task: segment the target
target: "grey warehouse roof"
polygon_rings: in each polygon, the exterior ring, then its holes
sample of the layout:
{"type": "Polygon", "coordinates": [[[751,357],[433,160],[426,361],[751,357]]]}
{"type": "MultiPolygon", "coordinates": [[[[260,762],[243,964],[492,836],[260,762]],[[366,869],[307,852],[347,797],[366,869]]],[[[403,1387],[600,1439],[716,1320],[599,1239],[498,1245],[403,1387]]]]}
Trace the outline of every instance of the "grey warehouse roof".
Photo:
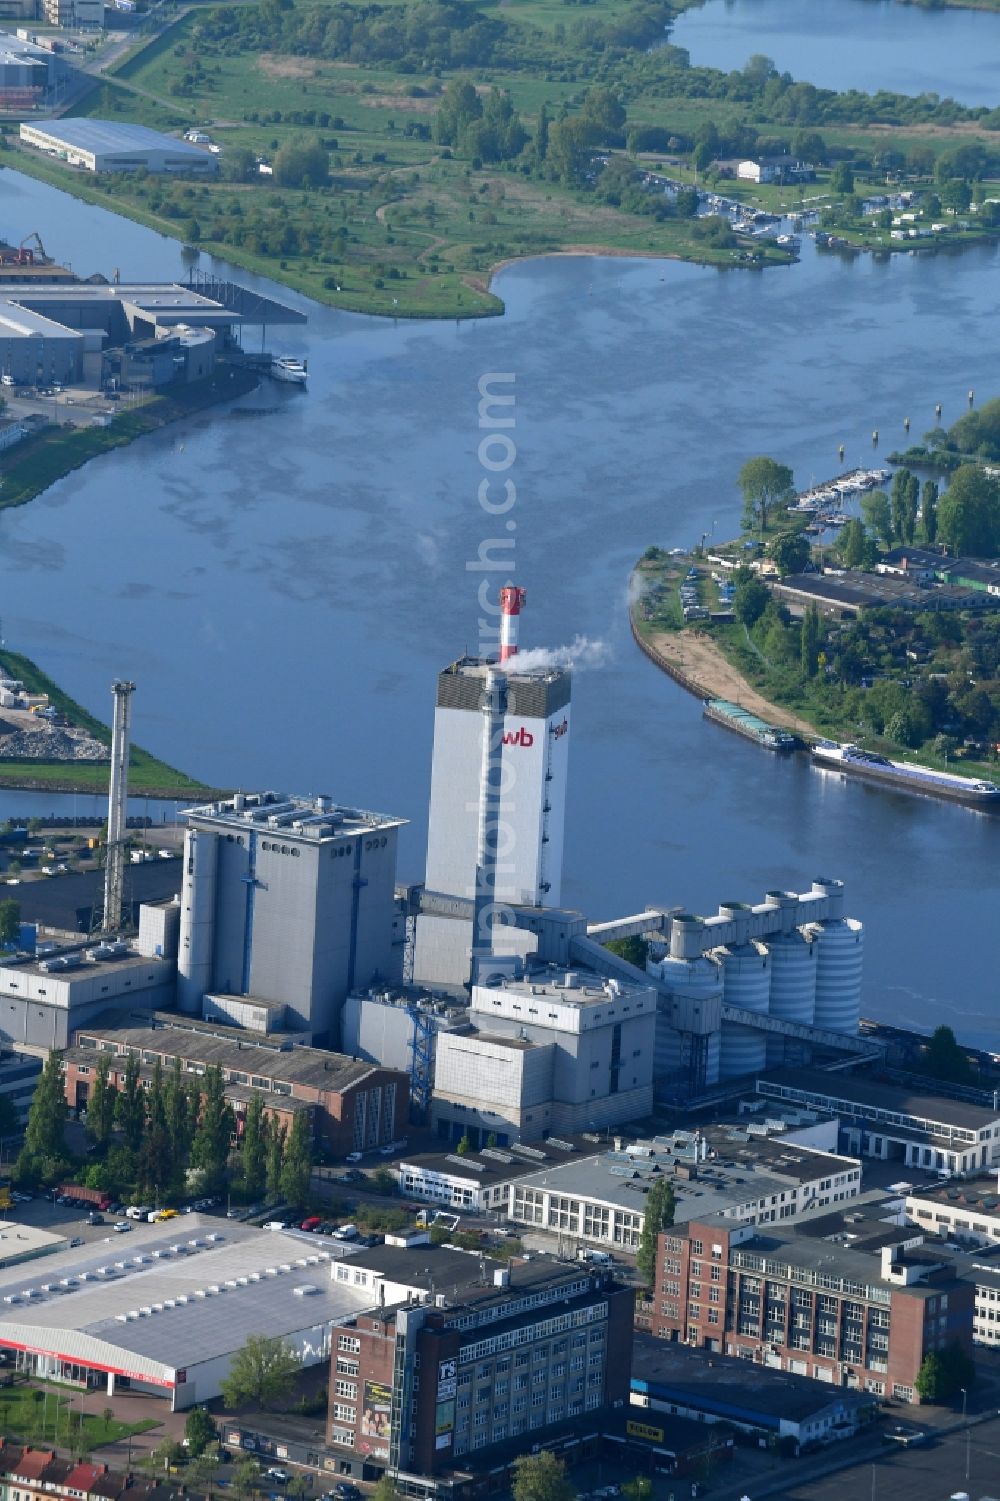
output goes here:
{"type": "Polygon", "coordinates": [[[881,1110],[914,1116],[931,1122],[978,1130],[1000,1120],[1000,1110],[947,1098],[929,1093],[920,1093],[858,1075],[834,1074],[814,1069],[777,1069],[769,1072],[758,1081],[758,1091],[764,1093],[768,1084],[781,1086],[881,1110]]]}
{"type": "Polygon", "coordinates": [[[33,128],[69,146],[98,154],[106,153],[113,154],[129,151],[168,151],[172,154],[204,161],[206,152],[174,137],[137,124],[85,118],[71,118],[35,124],[33,128]]]}
{"type": "Polygon", "coordinates": [[[402,827],[408,820],[339,805],[326,796],[306,797],[268,791],[251,794],[238,793],[232,798],[184,810],[183,816],[198,826],[216,826],[221,830],[240,830],[255,829],[265,835],[278,834],[281,839],[304,840],[317,843],[402,827]]]}
{"type": "Polygon", "coordinates": [[[135,1234],[53,1254],[37,1262],[0,1271],[0,1345],[13,1344],[129,1371],[145,1379],[171,1384],[177,1371],[237,1350],[251,1332],[284,1336],[320,1324],[346,1320],[371,1305],[371,1293],[329,1280],[332,1253],[304,1236],[264,1231],[192,1214],[154,1225],[137,1224],[135,1234]]]}

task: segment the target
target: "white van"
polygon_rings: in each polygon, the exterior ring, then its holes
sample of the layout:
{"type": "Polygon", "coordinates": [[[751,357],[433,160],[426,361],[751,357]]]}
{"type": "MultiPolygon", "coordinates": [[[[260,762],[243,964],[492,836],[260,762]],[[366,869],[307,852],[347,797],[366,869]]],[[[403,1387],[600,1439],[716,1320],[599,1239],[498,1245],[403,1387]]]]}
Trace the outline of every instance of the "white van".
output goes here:
{"type": "Polygon", "coordinates": [[[608,1252],[584,1247],[579,1247],[576,1258],[580,1261],[601,1266],[613,1266],[613,1258],[608,1252]]]}
{"type": "Polygon", "coordinates": [[[153,1206],[143,1205],[133,1205],[127,1207],[125,1213],[127,1218],[135,1220],[147,1220],[149,1215],[154,1212],[153,1206]]]}
{"type": "Polygon", "coordinates": [[[357,1240],[359,1233],[355,1224],[348,1223],[340,1226],[333,1233],[333,1237],[339,1240],[350,1241],[357,1240]]]}

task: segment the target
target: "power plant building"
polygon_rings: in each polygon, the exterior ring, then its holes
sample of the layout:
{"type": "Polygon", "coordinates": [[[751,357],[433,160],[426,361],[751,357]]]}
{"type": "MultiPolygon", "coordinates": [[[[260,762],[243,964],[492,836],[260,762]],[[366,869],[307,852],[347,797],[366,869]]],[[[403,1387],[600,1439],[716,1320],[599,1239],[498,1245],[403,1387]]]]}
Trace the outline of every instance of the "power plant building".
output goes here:
{"type": "Polygon", "coordinates": [[[248,997],[284,1005],[287,1026],[334,1045],[340,1037],[340,1010],[347,995],[358,988],[401,981],[406,924],[395,897],[397,837],[404,820],[337,805],[325,797],[310,799],[269,792],[245,795],[187,810],[178,963],[178,1004],[182,1011],[201,1016],[206,994],[248,997]]]}
{"type": "Polygon", "coordinates": [[[529,970],[523,979],[473,987],[467,1025],[438,1036],[432,1116],[437,1135],[444,1141],[467,1140],[474,1146],[494,1140],[498,1146],[616,1126],[648,1115],[653,1103],[653,1044],[657,1022],[654,989],[543,966],[529,970]]]}
{"type": "Polygon", "coordinates": [[[40,957],[7,957],[0,967],[0,1042],[45,1055],[52,1048],[67,1048],[75,1029],[105,1012],[123,1008],[150,1013],[173,1002],[176,970],[170,960],[135,953],[126,941],[110,943],[101,942],[40,957]]]}

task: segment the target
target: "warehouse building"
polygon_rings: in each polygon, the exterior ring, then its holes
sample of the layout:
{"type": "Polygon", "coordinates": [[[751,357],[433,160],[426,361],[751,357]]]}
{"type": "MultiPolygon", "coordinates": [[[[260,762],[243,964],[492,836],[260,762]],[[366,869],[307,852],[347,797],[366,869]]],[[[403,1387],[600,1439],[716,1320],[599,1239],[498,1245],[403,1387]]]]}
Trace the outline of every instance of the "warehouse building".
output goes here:
{"type": "Polygon", "coordinates": [[[551,1137],[536,1145],[517,1144],[505,1149],[488,1147],[465,1153],[431,1153],[405,1157],[397,1167],[401,1195],[441,1207],[471,1213],[492,1212],[508,1214],[510,1183],[546,1166],[564,1162],[576,1148],[574,1143],[551,1137]]]}
{"type": "Polygon", "coordinates": [[[0,366],[5,375],[10,375],[17,385],[42,385],[53,381],[72,382],[80,378],[85,340],[81,332],[68,328],[25,305],[22,301],[5,298],[0,291],[0,366]]]}
{"type": "Polygon", "coordinates": [[[544,1258],[506,1266],[449,1248],[417,1244],[397,1246],[387,1243],[336,1265],[334,1276],[353,1279],[360,1267],[378,1272],[383,1285],[378,1311],[358,1316],[351,1327],[336,1330],[331,1372],[328,1442],[340,1457],[338,1470],[369,1479],[388,1468],[407,1495],[450,1495],[450,1473],[475,1462],[488,1463],[498,1481],[509,1462],[530,1444],[558,1447],[560,1437],[588,1414],[627,1404],[634,1292],[607,1274],[544,1258]]]}
{"type": "Polygon", "coordinates": [[[675,1190],[675,1224],[713,1213],[733,1223],[768,1224],[790,1220],[811,1209],[854,1199],[860,1191],[861,1167],[855,1159],[832,1155],[781,1140],[746,1138],[741,1142],[726,1131],[702,1133],[683,1133],[627,1146],[619,1140],[614,1150],[598,1156],[579,1155],[561,1164],[545,1164],[509,1185],[508,1217],[515,1222],[585,1243],[635,1251],[644,1221],[646,1197],[653,1185],[666,1178],[675,1190]]]}
{"type": "Polygon", "coordinates": [[[128,1391],[163,1396],[174,1411],[202,1404],[218,1396],[234,1355],[252,1333],[281,1337],[295,1349],[304,1366],[318,1364],[330,1356],[331,1328],[371,1306],[371,1292],[330,1278],[329,1266],[336,1253],[300,1235],[259,1230],[194,1214],[179,1220],[136,1226],[133,1234],[49,1254],[39,1267],[0,1269],[0,1348],[13,1353],[18,1371],[82,1390],[128,1391]]]}
{"type": "Polygon", "coordinates": [[[896,1162],[911,1168],[967,1175],[1000,1164],[1000,1110],[906,1089],[863,1075],[824,1072],[816,1069],[782,1069],[769,1073],[756,1082],[756,1093],[767,1099],[793,1103],[837,1115],[841,1120],[840,1149],[854,1155],[896,1162]]]}
{"type": "Polygon", "coordinates": [[[101,1055],[122,1061],[112,1071],[111,1081],[118,1088],[125,1082],[124,1061],[130,1054],[138,1057],[146,1077],[151,1077],[158,1061],[166,1072],[178,1058],[185,1076],[201,1077],[209,1066],[221,1068],[227,1094],[239,1118],[254,1093],[261,1092],[267,1113],[289,1126],[294,1113],[310,1110],[316,1142],[333,1155],[378,1148],[400,1138],[407,1118],[407,1076],[331,1052],[276,1042],[259,1033],[233,1033],[232,1029],[160,1013],[147,1024],[83,1028],[64,1060],[67,1103],[78,1110],[86,1107],[101,1055]]]}
{"type": "Polygon", "coordinates": [[[19,133],[21,141],[74,166],[95,172],[144,171],[158,173],[211,176],[216,173],[218,165],[215,156],[185,142],[137,124],[82,118],[70,118],[36,124],[21,124],[19,133]]]}
{"type": "Polygon", "coordinates": [[[996,1174],[912,1188],[907,1194],[905,1208],[910,1220],[928,1232],[951,1239],[968,1246],[1000,1245],[1000,1187],[996,1174]]]}
{"type": "Polygon", "coordinates": [[[175,982],[174,962],[135,954],[126,942],[100,943],[63,950],[45,957],[6,958],[0,966],[0,1041],[44,1054],[51,1048],[67,1048],[77,1027],[118,1008],[154,1010],[172,1004],[175,982]]]}
{"type": "Polygon", "coordinates": [[[67,75],[66,65],[51,48],[41,46],[26,36],[18,36],[9,32],[0,32],[0,107],[8,111],[36,109],[52,102],[60,83],[67,75]]]}

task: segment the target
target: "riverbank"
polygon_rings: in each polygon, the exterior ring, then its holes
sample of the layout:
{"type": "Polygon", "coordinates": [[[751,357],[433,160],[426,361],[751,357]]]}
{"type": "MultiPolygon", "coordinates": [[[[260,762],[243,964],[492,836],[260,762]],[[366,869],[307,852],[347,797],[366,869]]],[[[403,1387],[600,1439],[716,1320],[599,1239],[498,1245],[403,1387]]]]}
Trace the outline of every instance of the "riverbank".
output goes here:
{"type": "Polygon", "coordinates": [[[0,490],[0,510],[25,505],[60,479],[96,457],[123,446],[148,433],[219,404],[248,394],[259,386],[259,375],[241,366],[222,362],[210,378],[151,397],[135,411],[117,413],[110,426],[49,426],[28,437],[4,455],[0,468],[3,478],[0,490]]]}
{"type": "MultiPolygon", "coordinates": [[[[43,791],[55,793],[105,793],[108,785],[110,758],[104,761],[24,760],[7,759],[2,754],[3,737],[0,737],[0,788],[22,791],[43,791]]],[[[10,677],[22,682],[29,694],[47,696],[51,706],[73,726],[87,731],[93,738],[110,747],[111,729],[75,701],[29,658],[19,653],[0,649],[0,666],[10,677]]],[[[129,794],[174,801],[217,797],[219,791],[175,769],[134,743],[129,754],[129,794]]]]}

